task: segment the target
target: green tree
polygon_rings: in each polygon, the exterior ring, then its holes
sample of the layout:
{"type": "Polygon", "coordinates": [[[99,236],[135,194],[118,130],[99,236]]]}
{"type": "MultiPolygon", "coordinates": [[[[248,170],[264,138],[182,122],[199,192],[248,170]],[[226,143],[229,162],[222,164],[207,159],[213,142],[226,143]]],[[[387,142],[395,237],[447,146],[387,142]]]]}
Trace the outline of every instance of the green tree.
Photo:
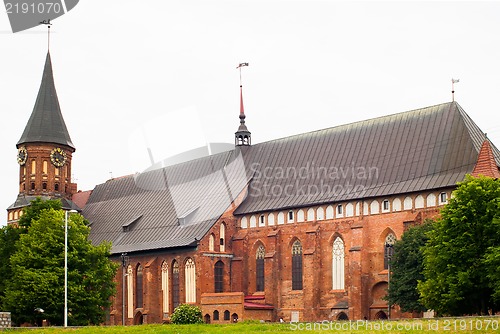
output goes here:
{"type": "Polygon", "coordinates": [[[11,265],[9,260],[11,256],[15,251],[16,248],[15,245],[21,234],[27,231],[23,228],[18,228],[8,225],[10,226],[5,226],[0,229],[0,259],[2,259],[0,262],[0,309],[3,309],[3,303],[5,294],[6,284],[11,280],[12,276],[12,272],[11,265]]]}
{"type": "Polygon", "coordinates": [[[43,200],[39,197],[38,197],[30,203],[30,206],[23,208],[23,212],[18,221],[18,227],[10,226],[2,227],[0,231],[0,257],[3,261],[0,261],[0,307],[2,309],[6,285],[12,278],[12,272],[10,258],[16,251],[16,243],[19,239],[21,234],[27,233],[27,229],[31,224],[32,220],[36,220],[43,210],[52,208],[57,210],[62,208],[61,200],[43,200]]]}
{"type": "Polygon", "coordinates": [[[57,200],[43,201],[39,197],[32,201],[32,205],[24,208],[23,213],[18,221],[19,227],[7,226],[0,228],[0,259],[3,259],[0,262],[0,310],[2,307],[5,294],[6,283],[12,279],[12,272],[11,265],[9,260],[12,254],[14,254],[16,250],[16,243],[19,239],[20,235],[27,232],[27,228],[31,225],[31,221],[37,218],[40,212],[44,209],[54,208],[55,209],[61,209],[61,202],[57,200]]]}
{"type": "Polygon", "coordinates": [[[62,209],[62,204],[60,200],[43,200],[39,197],[35,198],[37,199],[31,201],[30,205],[24,208],[23,209],[23,213],[20,217],[18,221],[19,226],[29,228],[31,225],[32,221],[37,220],[42,211],[51,209],[58,210],[62,209]]]}
{"type": "MultiPolygon", "coordinates": [[[[13,321],[18,324],[25,322],[35,323],[38,318],[34,311],[38,307],[44,310],[43,317],[55,326],[63,324],[64,312],[64,211],[51,208],[39,211],[36,219],[32,220],[27,233],[22,235],[17,243],[17,249],[10,259],[13,275],[6,288],[4,304],[12,313],[13,321]]],[[[69,325],[77,325],[100,324],[104,319],[105,309],[110,306],[110,297],[115,294],[115,286],[113,281],[118,265],[114,264],[108,259],[111,244],[103,244],[93,247],[88,239],[89,231],[82,216],[73,213],[68,220],[68,306],[69,312],[68,321],[69,325]]]]}
{"type": "Polygon", "coordinates": [[[441,212],[441,218],[434,224],[434,228],[429,234],[429,240],[424,249],[424,269],[425,281],[419,282],[418,287],[424,305],[428,308],[433,309],[440,315],[486,314],[491,309],[495,309],[497,305],[494,299],[494,284],[491,266],[498,258],[494,256],[488,256],[494,248],[500,246],[500,220],[494,218],[500,217],[500,181],[484,177],[474,178],[468,175],[463,182],[459,183],[453,197],[441,212]]]}
{"type": "MultiPolygon", "coordinates": [[[[486,274],[490,284],[490,286],[493,290],[493,299],[496,303],[496,305],[500,305],[500,245],[496,245],[488,248],[483,260],[484,265],[487,269],[486,274]]],[[[500,226],[500,219],[495,217],[494,222],[495,226],[500,226]]]]}
{"type": "Polygon", "coordinates": [[[428,238],[427,234],[433,228],[433,221],[426,221],[424,224],[412,227],[403,234],[400,240],[396,241],[394,248],[394,255],[391,262],[391,278],[387,297],[386,298],[391,305],[398,304],[403,312],[422,312],[427,309],[420,301],[420,295],[417,289],[417,285],[418,281],[424,280],[423,268],[424,258],[422,247],[426,244],[428,238]]]}

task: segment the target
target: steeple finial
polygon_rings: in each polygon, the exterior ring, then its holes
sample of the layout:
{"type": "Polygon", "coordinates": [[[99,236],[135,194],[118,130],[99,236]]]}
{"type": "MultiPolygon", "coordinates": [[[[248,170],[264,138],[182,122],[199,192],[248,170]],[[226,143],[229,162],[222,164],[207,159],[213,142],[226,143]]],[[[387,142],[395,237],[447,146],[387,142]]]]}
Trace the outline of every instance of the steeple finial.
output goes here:
{"type": "Polygon", "coordinates": [[[240,112],[239,116],[240,120],[240,124],[238,130],[235,134],[235,146],[251,146],[251,134],[248,130],[245,124],[245,119],[246,117],[244,111],[243,97],[242,90],[242,83],[241,68],[250,64],[248,63],[240,63],[236,68],[239,69],[240,81],[240,112]]]}
{"type": "Polygon", "coordinates": [[[48,32],[47,39],[48,37],[47,43],[48,41],[47,47],[48,53],[50,50],[50,30],[52,23],[51,25],[50,19],[48,20],[44,20],[39,23],[42,24],[47,25],[48,31],[48,32]]]}
{"type": "Polygon", "coordinates": [[[454,84],[459,82],[459,79],[452,79],[454,78],[451,79],[452,85],[452,102],[454,102],[454,95],[455,91],[454,88],[454,84]]]}

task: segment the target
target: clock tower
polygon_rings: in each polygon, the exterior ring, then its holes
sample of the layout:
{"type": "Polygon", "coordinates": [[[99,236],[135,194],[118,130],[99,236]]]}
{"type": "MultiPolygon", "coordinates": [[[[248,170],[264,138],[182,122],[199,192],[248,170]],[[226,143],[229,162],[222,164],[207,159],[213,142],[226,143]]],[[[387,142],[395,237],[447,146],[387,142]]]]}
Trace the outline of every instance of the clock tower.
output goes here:
{"type": "Polygon", "coordinates": [[[16,145],[18,150],[17,161],[19,165],[19,193],[17,199],[8,209],[8,224],[15,224],[22,213],[22,209],[27,206],[37,197],[48,199],[60,198],[64,209],[79,209],[71,200],[72,195],[77,191],[77,185],[71,182],[72,155],[75,149],[68,132],[61,112],[54,83],[50,53],[47,53],[41,84],[34,108],[22,135],[16,145]]]}

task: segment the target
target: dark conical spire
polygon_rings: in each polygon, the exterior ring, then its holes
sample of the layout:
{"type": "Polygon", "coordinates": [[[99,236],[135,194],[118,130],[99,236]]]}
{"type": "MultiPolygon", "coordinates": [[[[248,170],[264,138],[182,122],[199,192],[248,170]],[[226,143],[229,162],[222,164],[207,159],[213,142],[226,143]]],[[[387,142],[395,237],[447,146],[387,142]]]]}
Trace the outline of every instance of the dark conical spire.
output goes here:
{"type": "Polygon", "coordinates": [[[33,111],[21,137],[17,144],[18,148],[21,144],[37,142],[52,143],[68,146],[74,150],[75,148],[72,142],[63,118],[58,100],[54,82],[50,54],[48,51],[47,55],[42,79],[40,87],[33,111]]]}

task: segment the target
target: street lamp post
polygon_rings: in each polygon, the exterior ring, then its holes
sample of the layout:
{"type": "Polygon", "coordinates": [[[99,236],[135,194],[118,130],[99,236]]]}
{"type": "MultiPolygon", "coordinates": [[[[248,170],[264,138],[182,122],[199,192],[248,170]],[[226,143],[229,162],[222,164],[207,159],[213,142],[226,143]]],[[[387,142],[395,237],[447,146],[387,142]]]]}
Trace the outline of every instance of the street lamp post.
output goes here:
{"type": "Polygon", "coordinates": [[[125,326],[125,302],[126,296],[125,292],[126,276],[126,268],[128,260],[128,258],[127,253],[123,253],[121,254],[122,266],[122,325],[125,326]]]}
{"type": "MultiPolygon", "coordinates": [[[[68,211],[65,211],[65,237],[64,258],[65,263],[64,266],[64,279],[65,277],[64,284],[64,327],[67,327],[68,309],[67,303],[68,299],[68,295],[67,291],[68,285],[68,257],[67,259],[68,253],[68,211]]],[[[69,213],[77,213],[77,211],[75,210],[70,210],[69,213]]]]}
{"type": "MultiPolygon", "coordinates": [[[[388,290],[390,286],[391,270],[391,263],[393,252],[393,247],[394,245],[390,243],[386,243],[385,246],[386,250],[386,254],[385,255],[387,259],[387,263],[388,273],[387,272],[388,278],[388,290]]],[[[390,300],[388,300],[388,319],[392,318],[391,317],[391,307],[390,300]]]]}

